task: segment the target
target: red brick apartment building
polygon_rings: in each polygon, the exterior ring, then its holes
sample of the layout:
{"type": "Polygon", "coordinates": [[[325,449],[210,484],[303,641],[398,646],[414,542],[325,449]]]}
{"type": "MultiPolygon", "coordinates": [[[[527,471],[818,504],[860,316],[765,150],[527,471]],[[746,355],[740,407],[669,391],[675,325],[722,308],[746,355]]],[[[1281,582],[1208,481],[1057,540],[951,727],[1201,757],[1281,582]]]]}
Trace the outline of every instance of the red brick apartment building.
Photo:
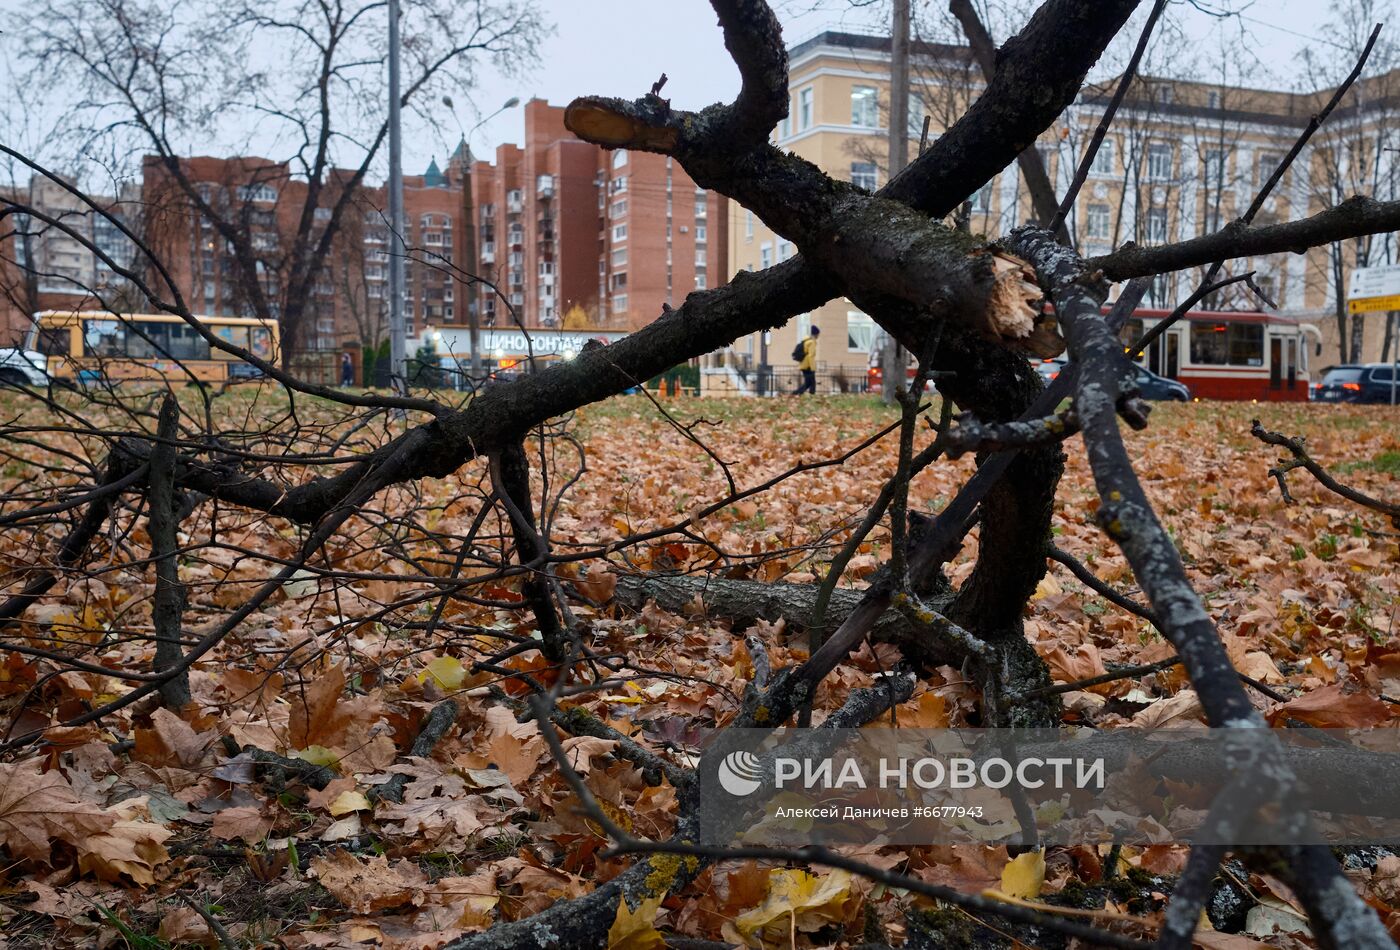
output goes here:
{"type": "Polygon", "coordinates": [[[727,210],[724,197],[700,189],[669,157],[625,151],[609,152],[574,138],[563,125],[564,110],[535,98],[525,105],[525,144],[499,146],[494,162],[476,161],[471,168],[471,203],[477,215],[478,274],[493,282],[503,299],[488,286],[479,286],[476,299],[483,327],[507,327],[513,324],[510,308],[526,328],[629,331],[656,319],[664,305],[678,305],[689,293],[727,280],[727,210]]]}
{"type": "MultiPolygon", "coordinates": [[[[311,285],[299,339],[284,342],[295,350],[324,351],[381,340],[387,332],[387,278],[390,242],[386,192],[384,188],[360,187],[342,214],[339,231],[324,270],[311,285]]],[[[286,164],[247,156],[232,158],[195,157],[182,160],[186,177],[193,182],[200,197],[247,234],[256,255],[264,291],[277,318],[289,303],[286,279],[291,248],[307,199],[307,183],[294,177],[286,164]]],[[[220,235],[215,223],[186,196],[159,161],[148,157],[143,176],[146,239],[171,272],[194,312],[219,315],[254,315],[233,246],[220,235]]],[[[410,334],[419,328],[455,320],[465,288],[455,250],[464,244],[463,190],[433,163],[424,175],[405,176],[406,314],[410,334]]],[[[329,220],[350,172],[337,169],[313,212],[313,239],[329,220]]]]}
{"type": "MultiPolygon", "coordinates": [[[[434,159],[423,175],[405,175],[406,313],[410,337],[435,340],[440,352],[463,353],[470,308],[476,306],[482,330],[497,330],[481,343],[486,359],[524,355],[517,326],[546,333],[546,353],[579,346],[591,331],[616,336],[646,324],[690,293],[728,279],[727,209],[723,198],[702,190],[668,157],[598,148],[573,137],[563,126],[563,110],[536,98],[525,105],[526,142],[499,146],[494,162],[474,161],[463,142],[441,170],[434,159]]],[[[304,315],[294,339],[284,321],[283,346],[294,352],[328,352],[377,344],[387,337],[388,270],[391,240],[384,187],[360,187],[344,212],[326,265],[300,303],[290,297],[288,277],[294,240],[308,200],[308,186],[287,164],[253,156],[181,158],[181,169],[200,197],[193,201],[158,157],[148,157],[123,213],[169,271],[192,311],[212,315],[257,315],[236,249],[199,202],[246,237],[271,317],[281,318],[298,304],[304,315]]],[[[43,270],[97,287],[104,281],[89,252],[51,229],[34,242],[43,270]]],[[[37,297],[24,295],[20,248],[6,245],[1,276],[10,291],[3,324],[24,325],[37,297]]],[[[313,238],[322,231],[352,172],[336,169],[311,212],[313,238]]],[[[44,306],[104,307],[103,301],[65,283],[66,296],[45,285],[44,306]]],[[[33,203],[42,209],[63,199],[62,188],[41,188],[33,203]]],[[[144,309],[144,301],[122,298],[125,309],[144,309]]],[[[99,221],[97,243],[111,240],[99,221]]],[[[135,266],[154,277],[146,261],[135,266]]]]}

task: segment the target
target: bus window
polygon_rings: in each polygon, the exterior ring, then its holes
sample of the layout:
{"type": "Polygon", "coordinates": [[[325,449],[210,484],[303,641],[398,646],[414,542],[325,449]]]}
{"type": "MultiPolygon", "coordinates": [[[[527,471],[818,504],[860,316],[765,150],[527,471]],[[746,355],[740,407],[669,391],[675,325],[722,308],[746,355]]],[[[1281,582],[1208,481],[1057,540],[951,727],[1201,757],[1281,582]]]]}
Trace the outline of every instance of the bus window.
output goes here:
{"type": "MultiPolygon", "coordinates": [[[[216,336],[230,345],[246,350],[248,346],[248,328],[244,326],[219,325],[212,328],[216,336]]],[[[216,349],[212,354],[212,358],[222,360],[229,360],[238,359],[234,355],[216,349]]]]}
{"type": "Polygon", "coordinates": [[[251,345],[251,351],[254,356],[264,360],[269,360],[273,359],[271,331],[265,328],[255,327],[250,329],[251,345]]]}
{"type": "Polygon", "coordinates": [[[118,321],[113,319],[85,320],[84,331],[84,349],[85,355],[102,358],[124,357],[126,353],[126,328],[118,321]]]}
{"type": "Polygon", "coordinates": [[[156,338],[170,358],[181,360],[208,360],[210,356],[210,345],[194,328],[183,323],[154,324],[164,331],[164,339],[156,338]]]}
{"type": "Polygon", "coordinates": [[[66,327],[60,328],[44,328],[40,330],[37,343],[38,350],[46,356],[63,357],[69,357],[71,349],[71,336],[70,329],[66,327]]]}

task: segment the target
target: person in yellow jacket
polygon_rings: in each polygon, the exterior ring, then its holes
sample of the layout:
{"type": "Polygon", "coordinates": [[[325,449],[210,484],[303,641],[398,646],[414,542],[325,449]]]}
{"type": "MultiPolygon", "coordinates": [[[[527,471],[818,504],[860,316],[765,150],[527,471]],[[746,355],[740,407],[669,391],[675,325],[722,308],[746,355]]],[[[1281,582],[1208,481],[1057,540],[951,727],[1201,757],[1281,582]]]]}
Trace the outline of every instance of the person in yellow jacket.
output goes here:
{"type": "Polygon", "coordinates": [[[792,395],[796,396],[806,393],[815,394],[816,384],[816,377],[815,370],[818,338],[820,334],[820,328],[812,325],[809,337],[800,344],[802,348],[802,356],[797,368],[801,371],[802,382],[792,395]]]}

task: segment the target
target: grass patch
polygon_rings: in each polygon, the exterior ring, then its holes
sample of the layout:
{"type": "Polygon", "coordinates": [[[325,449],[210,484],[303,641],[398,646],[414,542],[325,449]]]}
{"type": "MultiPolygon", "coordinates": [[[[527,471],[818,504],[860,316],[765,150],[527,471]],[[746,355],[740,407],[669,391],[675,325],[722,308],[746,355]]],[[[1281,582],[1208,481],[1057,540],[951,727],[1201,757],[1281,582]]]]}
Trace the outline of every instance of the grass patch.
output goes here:
{"type": "Polygon", "coordinates": [[[1350,473],[1360,471],[1373,471],[1400,477],[1400,451],[1385,451],[1375,455],[1371,460],[1362,460],[1343,463],[1337,466],[1337,472],[1342,473],[1350,473]]]}

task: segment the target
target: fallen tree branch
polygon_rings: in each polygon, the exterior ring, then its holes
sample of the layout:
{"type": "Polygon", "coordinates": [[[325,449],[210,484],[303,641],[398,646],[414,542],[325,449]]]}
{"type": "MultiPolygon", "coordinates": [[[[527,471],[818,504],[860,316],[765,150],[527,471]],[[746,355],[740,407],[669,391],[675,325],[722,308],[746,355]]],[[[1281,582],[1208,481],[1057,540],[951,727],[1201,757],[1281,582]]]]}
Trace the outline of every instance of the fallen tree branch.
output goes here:
{"type": "MultiPolygon", "coordinates": [[[[410,757],[426,759],[456,721],[460,710],[455,701],[448,699],[437,703],[424,720],[423,724],[408,753],[410,757]]],[[[402,802],[405,790],[411,779],[408,774],[396,773],[386,782],[371,788],[367,796],[373,801],[402,802]]]]}
{"type": "Polygon", "coordinates": [[[1264,429],[1259,420],[1255,418],[1252,422],[1251,435],[1268,445],[1278,446],[1288,451],[1293,458],[1281,460],[1278,466],[1269,470],[1268,474],[1278,481],[1283,499],[1289,504],[1295,503],[1287,488],[1285,476],[1288,471],[1302,467],[1327,489],[1349,501],[1380,513],[1390,518],[1395,528],[1400,529],[1400,504],[1388,502],[1368,495],[1338,481],[1306,451],[1303,438],[1290,438],[1279,433],[1264,429]]]}

